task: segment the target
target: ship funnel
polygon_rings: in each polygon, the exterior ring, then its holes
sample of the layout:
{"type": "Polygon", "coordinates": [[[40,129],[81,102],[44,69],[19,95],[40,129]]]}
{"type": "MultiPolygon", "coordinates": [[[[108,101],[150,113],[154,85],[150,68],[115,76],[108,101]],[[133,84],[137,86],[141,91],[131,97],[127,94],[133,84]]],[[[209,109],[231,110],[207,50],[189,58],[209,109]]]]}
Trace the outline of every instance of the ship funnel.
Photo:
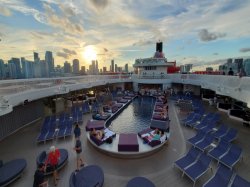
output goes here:
{"type": "Polygon", "coordinates": [[[157,42],[156,45],[156,51],[161,52],[162,52],[163,46],[163,42],[157,42]]]}

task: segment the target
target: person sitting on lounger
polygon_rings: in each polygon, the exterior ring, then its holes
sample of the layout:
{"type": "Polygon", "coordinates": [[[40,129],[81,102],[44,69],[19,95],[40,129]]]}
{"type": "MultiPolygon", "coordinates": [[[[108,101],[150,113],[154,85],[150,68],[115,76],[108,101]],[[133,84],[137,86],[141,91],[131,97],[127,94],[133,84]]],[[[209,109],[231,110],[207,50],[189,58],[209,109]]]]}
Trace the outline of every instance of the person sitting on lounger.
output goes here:
{"type": "Polygon", "coordinates": [[[104,136],[104,132],[100,130],[97,130],[93,129],[90,134],[96,138],[100,140],[102,140],[102,139],[104,136]]]}
{"type": "Polygon", "coordinates": [[[157,132],[156,130],[152,140],[160,140],[161,137],[160,132],[157,128],[157,132]]]}

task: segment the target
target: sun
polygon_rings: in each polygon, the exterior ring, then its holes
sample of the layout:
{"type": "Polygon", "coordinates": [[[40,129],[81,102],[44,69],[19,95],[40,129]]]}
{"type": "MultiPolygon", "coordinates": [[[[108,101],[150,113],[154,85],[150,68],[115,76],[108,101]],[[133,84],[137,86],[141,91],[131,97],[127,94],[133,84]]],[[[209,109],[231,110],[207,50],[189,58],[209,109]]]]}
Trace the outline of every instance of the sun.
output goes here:
{"type": "Polygon", "coordinates": [[[96,52],[95,48],[94,47],[90,45],[90,46],[85,47],[83,52],[82,53],[83,57],[86,61],[90,63],[92,60],[96,60],[97,55],[96,52]]]}

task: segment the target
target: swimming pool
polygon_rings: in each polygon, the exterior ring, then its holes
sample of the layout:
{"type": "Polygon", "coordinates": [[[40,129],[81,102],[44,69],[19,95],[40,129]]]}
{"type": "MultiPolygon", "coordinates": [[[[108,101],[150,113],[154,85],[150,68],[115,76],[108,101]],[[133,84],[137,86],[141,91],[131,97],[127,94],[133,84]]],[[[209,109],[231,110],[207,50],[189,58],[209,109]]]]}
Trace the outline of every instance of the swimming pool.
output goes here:
{"type": "Polygon", "coordinates": [[[152,114],[154,106],[156,99],[153,97],[149,97],[146,96],[142,97],[138,97],[133,100],[126,108],[111,121],[109,126],[110,130],[111,130],[117,133],[137,133],[144,129],[149,127],[150,126],[152,114]]]}

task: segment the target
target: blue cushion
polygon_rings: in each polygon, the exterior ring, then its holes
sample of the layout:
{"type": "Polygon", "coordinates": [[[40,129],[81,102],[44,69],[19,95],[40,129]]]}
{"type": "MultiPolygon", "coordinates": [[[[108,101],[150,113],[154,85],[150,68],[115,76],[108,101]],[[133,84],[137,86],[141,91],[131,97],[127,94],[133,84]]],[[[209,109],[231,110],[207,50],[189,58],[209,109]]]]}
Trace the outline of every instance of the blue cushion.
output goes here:
{"type": "Polygon", "coordinates": [[[99,166],[95,165],[88,165],[90,166],[83,167],[80,171],[76,173],[74,172],[71,174],[70,181],[69,180],[70,187],[94,187],[98,185],[98,186],[102,187],[104,182],[104,175],[103,171],[99,166]]]}
{"type": "Polygon", "coordinates": [[[144,177],[136,177],[132,179],[128,182],[126,187],[155,187],[155,185],[148,179],[144,177]]]}
{"type": "Polygon", "coordinates": [[[26,160],[22,159],[17,159],[6,163],[0,168],[0,186],[4,185],[8,183],[19,176],[26,167],[26,164],[27,166],[26,160]]]}

